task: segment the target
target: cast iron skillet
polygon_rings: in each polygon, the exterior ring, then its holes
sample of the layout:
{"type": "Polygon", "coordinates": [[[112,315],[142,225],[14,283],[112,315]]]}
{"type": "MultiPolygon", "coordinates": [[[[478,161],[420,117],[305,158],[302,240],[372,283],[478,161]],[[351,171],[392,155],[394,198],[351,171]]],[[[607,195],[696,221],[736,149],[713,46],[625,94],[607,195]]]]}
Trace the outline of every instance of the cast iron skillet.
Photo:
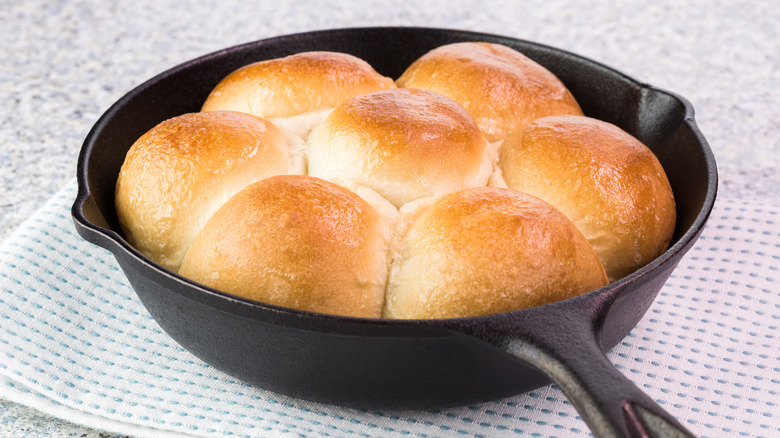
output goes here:
{"type": "Polygon", "coordinates": [[[183,64],[154,77],[125,95],[103,115],[86,138],[77,166],[79,190],[72,212],[80,236],[112,252],[150,314],[171,337],[204,361],[244,381],[284,394],[325,403],[373,409],[406,409],[454,406],[499,399],[553,382],[563,390],[596,436],[672,436],[690,433],[625,378],[603,354],[615,345],[637,324],[683,255],[698,237],[711,210],[716,195],[716,166],[709,147],[694,122],[692,106],[684,99],[636,81],[599,63],[549,47],[500,36],[451,30],[419,28],[358,28],[322,31],[278,37],[226,49],[183,64]],[[196,284],[149,261],[129,245],[122,236],[114,208],[114,185],[127,150],[140,135],[164,119],[198,110],[212,87],[229,72],[251,62],[312,50],[343,51],[365,59],[384,75],[397,78],[413,60],[436,46],[461,41],[490,41],[513,47],[550,69],[569,87],[587,115],[616,124],[642,140],[657,154],[669,177],[676,199],[679,215],[672,248],[632,275],[585,295],[531,309],[478,317],[406,321],[348,318],[298,311],[250,301],[196,284]]]}

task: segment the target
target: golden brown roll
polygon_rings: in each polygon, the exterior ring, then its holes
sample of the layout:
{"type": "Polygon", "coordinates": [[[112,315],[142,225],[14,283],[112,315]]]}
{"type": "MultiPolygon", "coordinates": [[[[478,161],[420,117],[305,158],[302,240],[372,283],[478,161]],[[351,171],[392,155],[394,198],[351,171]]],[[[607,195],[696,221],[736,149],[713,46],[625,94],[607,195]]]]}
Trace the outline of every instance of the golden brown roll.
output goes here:
{"type": "Polygon", "coordinates": [[[344,188],[317,178],[297,175],[274,176],[252,184],[237,194],[215,213],[193,243],[182,263],[180,274],[193,280],[222,291],[269,304],[322,313],[360,317],[381,317],[387,271],[387,239],[389,224],[362,198],[344,188]]]}
{"type": "Polygon", "coordinates": [[[499,164],[507,187],[534,195],[554,205],[571,219],[588,239],[603,263],[612,282],[643,266],[668,248],[675,228],[676,210],[672,191],[664,171],[654,154],[640,141],[614,125],[591,118],[571,116],[554,116],[538,120],[508,137],[501,147],[499,164]]]}
{"type": "Polygon", "coordinates": [[[601,264],[585,238],[565,216],[548,204],[530,195],[508,189],[491,187],[467,189],[446,195],[421,212],[400,240],[394,254],[388,284],[384,316],[392,318],[411,319],[474,316],[522,309],[568,298],[607,285],[607,277],[601,264]]]}
{"type": "Polygon", "coordinates": [[[399,87],[421,88],[442,94],[458,102],[470,112],[491,143],[501,140],[510,132],[540,117],[559,114],[582,115],[580,107],[564,84],[551,72],[519,52],[503,45],[477,42],[466,42],[441,46],[427,53],[413,63],[396,82],[399,87]]]}
{"type": "Polygon", "coordinates": [[[295,172],[295,167],[288,155],[289,143],[283,134],[270,122],[248,114],[233,112],[212,112],[181,115],[163,122],[146,133],[135,142],[128,152],[118,177],[115,194],[115,204],[119,220],[128,242],[147,257],[166,268],[176,271],[191,242],[214,211],[231,196],[252,182],[271,175],[295,172]]]}
{"type": "Polygon", "coordinates": [[[258,62],[243,67],[226,76],[213,90],[202,107],[202,111],[229,110],[250,113],[270,120],[279,126],[305,139],[312,128],[322,121],[329,111],[350,97],[374,91],[395,87],[392,79],[381,76],[366,62],[354,56],[343,53],[321,51],[300,53],[285,57],[258,62]]]}
{"type": "Polygon", "coordinates": [[[411,89],[391,89],[354,97],[338,107],[313,131],[306,144],[308,174],[351,188],[363,186],[373,189],[397,207],[416,199],[431,196],[438,196],[467,187],[484,186],[493,172],[495,163],[495,151],[491,149],[472,117],[459,105],[446,97],[428,91],[411,89]]]}

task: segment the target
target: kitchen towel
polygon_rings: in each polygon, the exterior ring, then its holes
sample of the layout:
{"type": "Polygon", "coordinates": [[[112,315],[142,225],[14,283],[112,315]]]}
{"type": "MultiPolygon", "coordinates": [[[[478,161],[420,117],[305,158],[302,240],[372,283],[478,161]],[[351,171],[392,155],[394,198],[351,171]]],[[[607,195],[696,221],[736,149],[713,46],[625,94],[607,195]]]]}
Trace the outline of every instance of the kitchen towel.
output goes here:
{"type": "MultiPolygon", "coordinates": [[[[74,180],[0,244],[0,397],[30,406],[76,423],[113,432],[142,437],[256,437],[294,436],[309,437],[499,437],[516,436],[553,437],[585,437],[591,433],[563,394],[553,385],[494,402],[443,410],[407,411],[371,411],[316,404],[280,395],[237,381],[195,358],[164,333],[141,304],[109,253],[82,240],[75,232],[69,212],[77,188],[74,180]]],[[[641,321],[608,355],[617,368],[698,436],[780,437],[780,225],[780,207],[720,198],[700,239],[684,258],[641,321]]]]}

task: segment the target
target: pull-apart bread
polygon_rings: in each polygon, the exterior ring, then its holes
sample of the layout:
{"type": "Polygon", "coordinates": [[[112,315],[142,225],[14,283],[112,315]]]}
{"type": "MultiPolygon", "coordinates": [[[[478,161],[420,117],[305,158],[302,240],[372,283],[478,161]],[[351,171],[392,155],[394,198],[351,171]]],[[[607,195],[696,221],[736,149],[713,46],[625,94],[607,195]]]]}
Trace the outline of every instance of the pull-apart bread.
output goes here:
{"type": "Polygon", "coordinates": [[[306,52],[247,65],[226,76],[210,93],[200,112],[172,118],[151,129],[130,148],[116,184],[116,209],[127,241],[155,263],[214,289],[246,299],[307,311],[368,318],[451,318],[511,311],[561,300],[599,288],[644,266],[670,246],[676,215],[671,187],[657,158],[646,145],[614,125],[586,117],[565,85],[550,71],[513,49],[493,43],[454,43],[423,54],[394,82],[354,55],[329,52],[306,52]]]}

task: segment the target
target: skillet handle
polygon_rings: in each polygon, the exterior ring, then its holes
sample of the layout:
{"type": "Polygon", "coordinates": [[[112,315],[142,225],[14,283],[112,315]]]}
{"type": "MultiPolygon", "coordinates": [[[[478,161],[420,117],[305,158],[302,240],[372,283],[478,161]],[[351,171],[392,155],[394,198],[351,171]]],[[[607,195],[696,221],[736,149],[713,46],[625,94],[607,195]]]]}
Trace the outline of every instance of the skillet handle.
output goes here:
{"type": "Polygon", "coordinates": [[[616,368],[601,350],[594,334],[563,332],[556,330],[545,330],[546,335],[534,336],[533,340],[517,338],[511,338],[504,347],[508,353],[537,368],[545,374],[560,388],[575,407],[595,436],[601,438],[619,438],[694,437],[682,425],[639,389],[616,368]],[[562,352],[565,357],[557,357],[562,352]]]}

